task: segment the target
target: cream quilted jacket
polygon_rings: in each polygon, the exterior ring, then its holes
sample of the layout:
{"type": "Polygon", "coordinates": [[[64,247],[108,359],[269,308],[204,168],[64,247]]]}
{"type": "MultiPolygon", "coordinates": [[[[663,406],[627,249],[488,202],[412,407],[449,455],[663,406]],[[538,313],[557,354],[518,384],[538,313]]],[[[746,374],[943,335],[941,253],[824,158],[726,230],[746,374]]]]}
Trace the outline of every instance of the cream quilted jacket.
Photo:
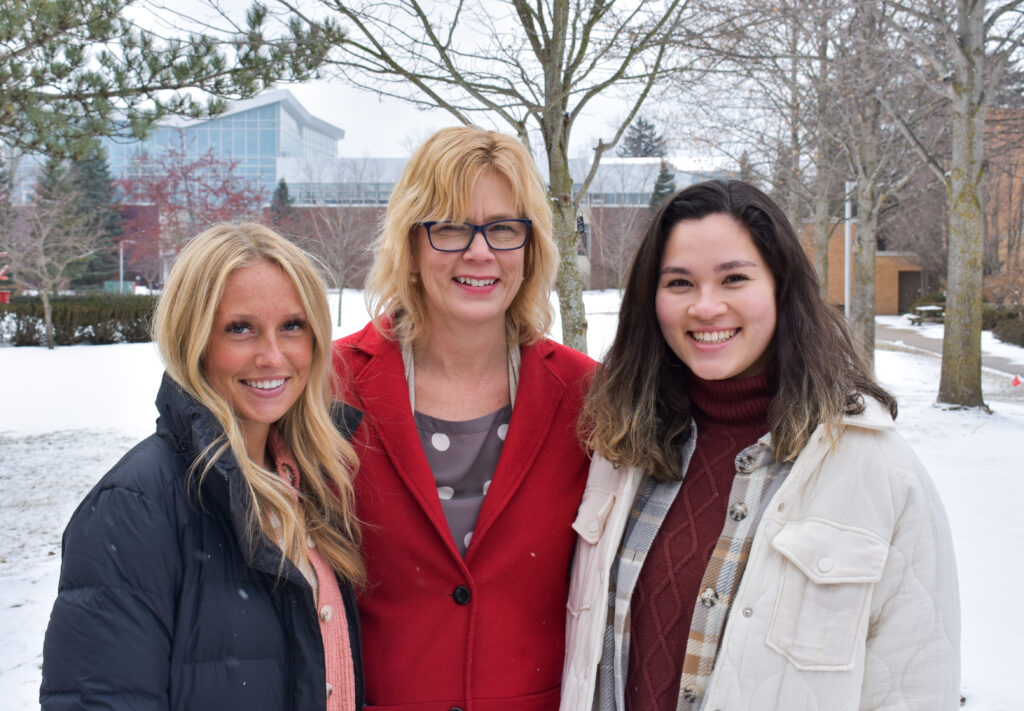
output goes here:
{"type": "MultiPolygon", "coordinates": [[[[700,705],[702,711],[853,711],[863,709],[950,711],[959,707],[959,604],[955,564],[949,527],[936,490],[918,459],[898,434],[888,413],[872,400],[864,414],[845,418],[841,435],[834,445],[819,427],[766,509],[756,534],[745,573],[733,604],[713,673],[700,705]]],[[[575,527],[578,537],[570,594],[561,711],[591,710],[608,611],[608,577],[642,474],[635,470],[616,470],[602,457],[595,457],[575,527]]],[[[616,687],[623,688],[625,670],[616,668],[616,687]]]]}

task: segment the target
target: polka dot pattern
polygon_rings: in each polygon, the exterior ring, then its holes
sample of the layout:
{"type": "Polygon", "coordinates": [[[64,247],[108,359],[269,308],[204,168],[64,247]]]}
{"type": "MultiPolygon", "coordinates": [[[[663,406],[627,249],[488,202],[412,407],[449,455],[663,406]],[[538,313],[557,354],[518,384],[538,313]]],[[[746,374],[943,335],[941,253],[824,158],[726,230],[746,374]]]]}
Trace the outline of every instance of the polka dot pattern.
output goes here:
{"type": "Polygon", "coordinates": [[[444,452],[448,450],[451,445],[451,441],[447,434],[441,433],[434,433],[431,437],[431,444],[437,451],[444,452]]]}

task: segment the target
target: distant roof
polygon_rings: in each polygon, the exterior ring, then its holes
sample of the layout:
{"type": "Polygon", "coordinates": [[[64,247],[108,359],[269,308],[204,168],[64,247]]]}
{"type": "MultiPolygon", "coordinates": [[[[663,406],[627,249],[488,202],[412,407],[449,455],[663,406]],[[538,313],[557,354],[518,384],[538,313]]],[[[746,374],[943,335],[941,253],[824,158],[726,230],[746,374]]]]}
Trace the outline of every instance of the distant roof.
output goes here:
{"type": "Polygon", "coordinates": [[[278,89],[264,92],[250,99],[230,102],[226,111],[218,115],[202,119],[183,119],[179,117],[169,117],[160,123],[165,126],[184,127],[191,126],[261,107],[280,103],[302,123],[310,126],[321,133],[337,140],[343,139],[346,135],[344,130],[324,120],[315,117],[305,109],[288,89],[278,89]]]}

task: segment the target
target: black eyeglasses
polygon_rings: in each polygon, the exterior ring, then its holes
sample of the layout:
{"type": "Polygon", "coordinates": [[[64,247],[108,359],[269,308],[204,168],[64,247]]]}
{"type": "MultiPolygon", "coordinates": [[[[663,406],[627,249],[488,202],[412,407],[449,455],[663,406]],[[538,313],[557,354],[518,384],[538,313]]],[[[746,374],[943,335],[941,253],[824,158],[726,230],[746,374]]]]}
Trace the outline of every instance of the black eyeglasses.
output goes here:
{"type": "Polygon", "coordinates": [[[445,252],[463,252],[469,248],[477,232],[481,233],[489,248],[494,251],[512,251],[522,248],[526,243],[532,228],[532,219],[503,219],[479,225],[446,221],[428,221],[419,223],[426,228],[429,243],[434,250],[445,252]]]}

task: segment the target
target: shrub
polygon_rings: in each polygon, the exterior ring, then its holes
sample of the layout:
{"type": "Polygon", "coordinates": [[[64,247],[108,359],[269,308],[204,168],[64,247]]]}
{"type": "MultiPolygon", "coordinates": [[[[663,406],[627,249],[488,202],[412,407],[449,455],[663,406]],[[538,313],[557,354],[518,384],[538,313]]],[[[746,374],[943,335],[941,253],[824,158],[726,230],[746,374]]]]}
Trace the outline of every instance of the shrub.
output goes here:
{"type": "Polygon", "coordinates": [[[992,330],[997,322],[1007,319],[1015,319],[1020,318],[1021,313],[1019,308],[1015,306],[984,303],[982,314],[982,330],[992,330]]]}
{"type": "Polygon", "coordinates": [[[1013,318],[1007,318],[997,321],[992,329],[993,334],[1002,341],[1008,343],[1020,346],[1024,346],[1024,319],[1019,317],[1013,318]]]}
{"type": "Polygon", "coordinates": [[[918,306],[927,305],[945,305],[945,294],[941,292],[930,292],[932,293],[923,294],[913,301],[910,306],[911,311],[918,306]]]}
{"type": "MultiPolygon", "coordinates": [[[[55,344],[62,345],[81,343],[105,344],[120,342],[145,342],[149,340],[149,323],[156,301],[155,296],[128,296],[96,294],[83,296],[59,297],[51,300],[55,344]]],[[[4,325],[0,335],[16,346],[45,344],[44,320],[42,303],[38,298],[19,297],[0,307],[0,316],[4,325]]]]}

